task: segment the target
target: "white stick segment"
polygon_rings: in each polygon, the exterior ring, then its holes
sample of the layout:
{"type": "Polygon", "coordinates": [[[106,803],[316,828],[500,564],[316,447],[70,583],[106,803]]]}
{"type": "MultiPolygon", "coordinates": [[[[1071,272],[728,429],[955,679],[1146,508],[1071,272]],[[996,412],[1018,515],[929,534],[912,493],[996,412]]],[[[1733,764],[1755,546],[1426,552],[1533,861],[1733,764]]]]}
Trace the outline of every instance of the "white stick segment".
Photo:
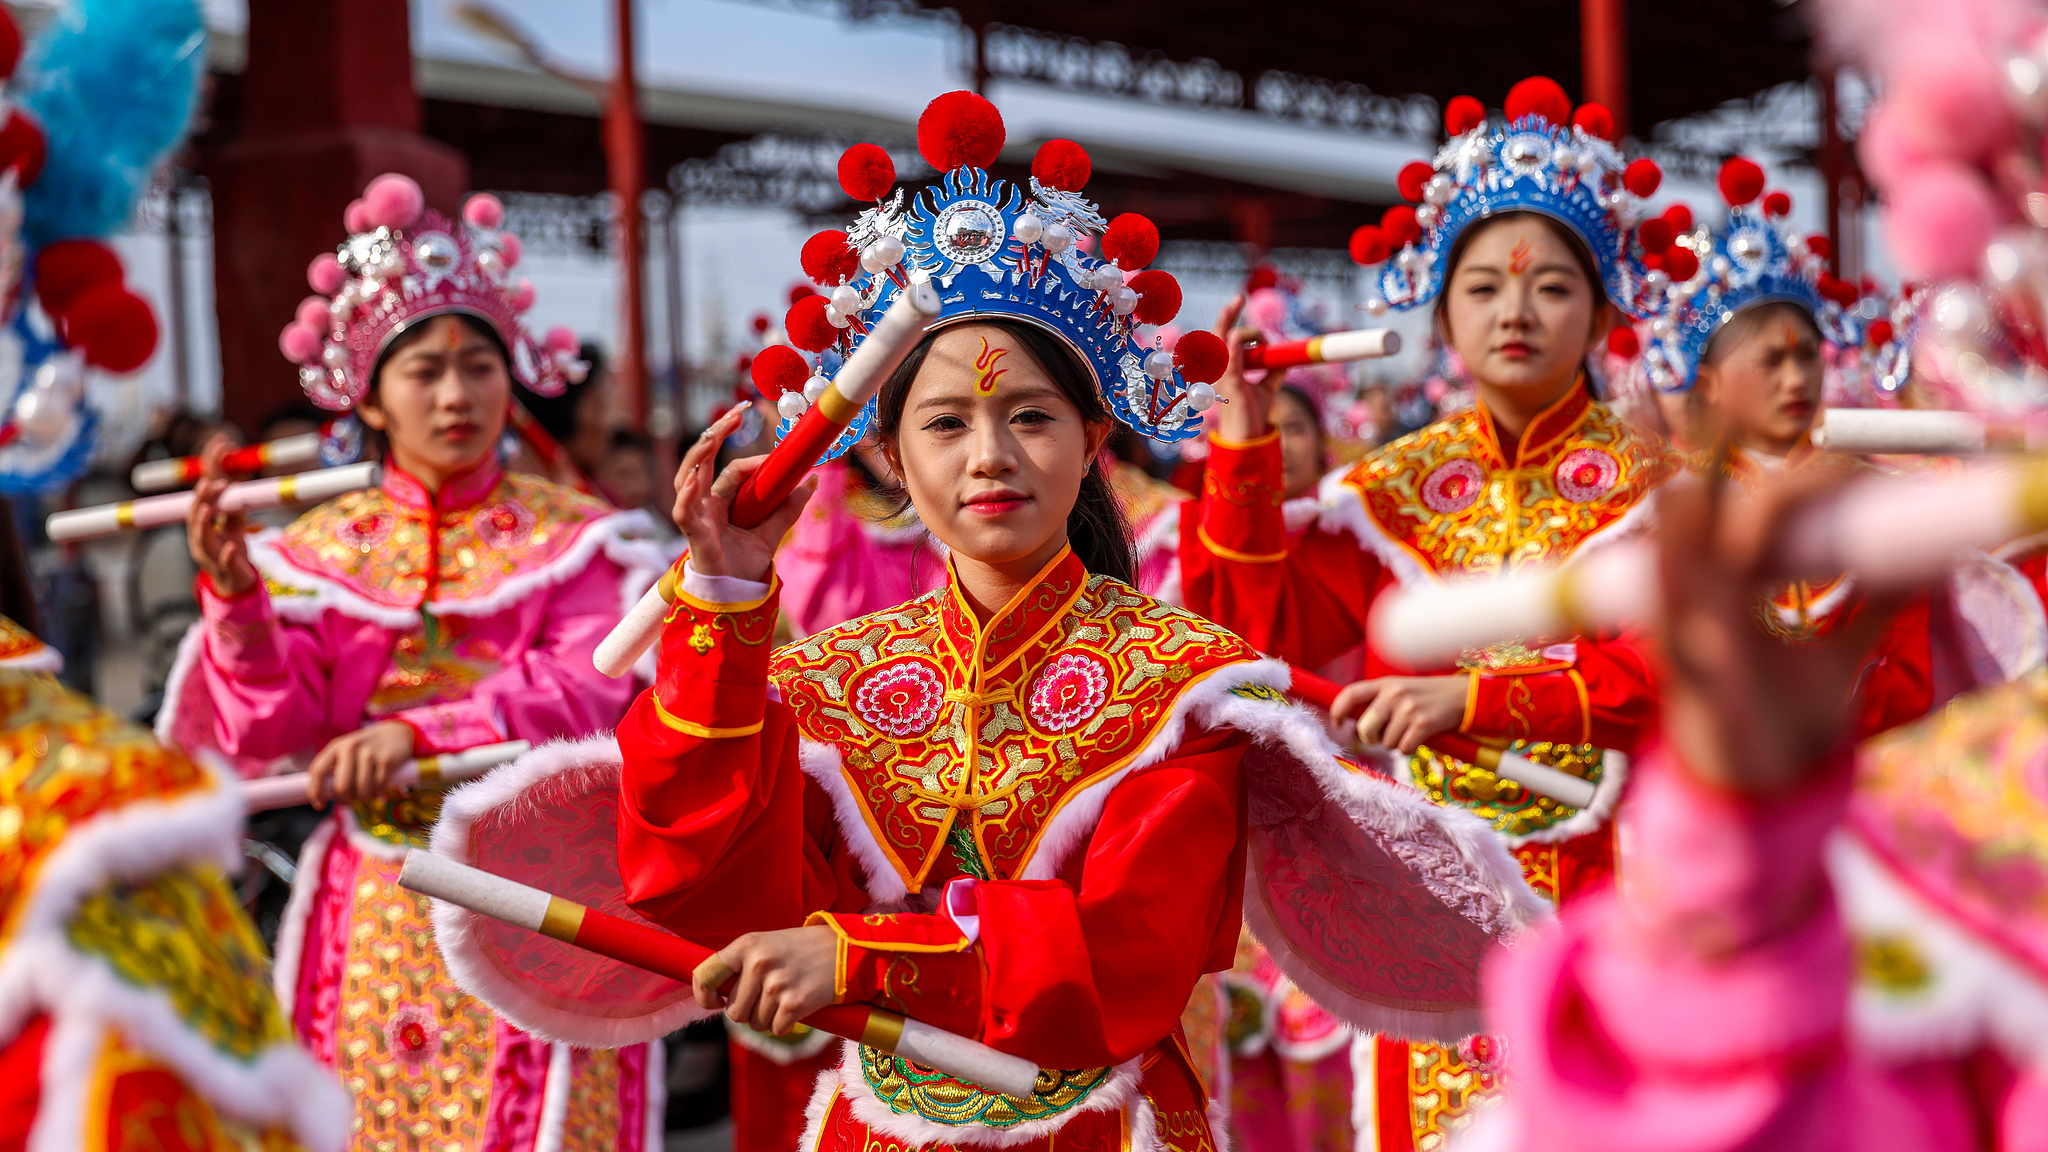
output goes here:
{"type": "MultiPolygon", "coordinates": [[[[432,761],[434,784],[459,783],[479,776],[496,766],[513,761],[531,749],[530,741],[518,740],[482,746],[428,758],[432,761]]],[[[307,773],[290,773],[250,780],[242,786],[246,812],[253,813],[307,804],[307,773]]],[[[389,785],[393,791],[410,790],[421,781],[421,760],[406,761],[394,772],[389,785]]]]}
{"type": "Polygon", "coordinates": [[[658,638],[665,619],[672,605],[663,595],[661,585],[649,589],[619,623],[600,643],[593,653],[593,665],[603,675],[614,678],[620,677],[628,673],[641,654],[658,638]]]}
{"type": "Polygon", "coordinates": [[[1512,781],[1538,795],[1575,808],[1587,808],[1593,803],[1596,790],[1592,782],[1554,768],[1539,764],[1514,753],[1502,752],[1494,771],[1496,776],[1512,781]]]}
{"type": "MultiPolygon", "coordinates": [[[[847,410],[857,412],[871,398],[917,344],[941,306],[936,290],[928,281],[916,283],[900,293],[839,370],[831,385],[843,398],[847,410]]],[[[671,605],[657,587],[648,591],[593,652],[593,665],[602,675],[622,677],[658,638],[671,605]]]]}
{"type": "Polygon", "coordinates": [[[1328,333],[1320,338],[1318,351],[1323,362],[1344,362],[1397,355],[1403,347],[1399,332],[1391,328],[1375,328],[1328,333]]]}
{"type": "Polygon", "coordinates": [[[1014,1098],[1025,1099],[1030,1097],[1039,1073],[1038,1067],[1024,1058],[999,1052],[979,1042],[906,1018],[894,1052],[899,1057],[934,1068],[956,1078],[972,1082],[1014,1098]]]}
{"type": "Polygon", "coordinates": [[[1983,454],[1987,446],[1987,426],[1982,416],[1958,411],[1833,408],[1824,411],[1820,425],[1811,435],[1815,447],[1842,454],[1912,454],[1962,456],[1983,454]]]}
{"type": "Polygon", "coordinates": [[[831,384],[856,412],[873,396],[922,337],[941,306],[936,288],[928,281],[922,281],[900,292],[887,310],[841,367],[831,384]]]}
{"type": "Polygon", "coordinates": [[[552,897],[549,893],[437,855],[422,849],[408,850],[398,878],[399,886],[538,933],[541,929],[552,897]]]}
{"type": "MultiPolygon", "coordinates": [[[[253,511],[291,504],[314,503],[378,483],[380,465],[370,462],[231,484],[222,494],[220,505],[223,512],[253,511]]],[[[55,513],[46,522],[46,532],[52,541],[62,543],[175,524],[184,520],[195,497],[188,491],[55,513]]]]}
{"type": "MultiPolygon", "coordinates": [[[[1909,589],[1937,579],[1974,550],[1987,549],[2048,528],[2048,460],[2016,464],[1976,464],[1941,476],[1880,476],[1862,480],[1795,517],[1786,525],[1773,569],[1781,579],[1820,579],[1846,574],[1870,592],[1909,589]]],[[[1575,631],[1596,632],[1653,621],[1658,610],[1657,555],[1648,542],[1612,545],[1552,572],[1400,590],[1384,598],[1369,623],[1375,644],[1393,659],[1417,667],[1435,666],[1468,650],[1510,639],[1560,639],[1575,631]]]]}

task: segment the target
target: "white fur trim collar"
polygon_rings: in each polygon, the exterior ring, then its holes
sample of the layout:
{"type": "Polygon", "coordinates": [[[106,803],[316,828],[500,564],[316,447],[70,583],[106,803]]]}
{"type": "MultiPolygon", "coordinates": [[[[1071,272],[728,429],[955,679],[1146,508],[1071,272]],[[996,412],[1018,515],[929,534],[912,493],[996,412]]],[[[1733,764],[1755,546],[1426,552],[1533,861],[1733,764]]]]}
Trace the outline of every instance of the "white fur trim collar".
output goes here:
{"type": "Polygon", "coordinates": [[[862,867],[871,904],[877,906],[894,906],[906,900],[908,891],[906,882],[876,840],[844,775],[840,752],[835,745],[804,739],[800,741],[799,762],[803,773],[820,787],[831,800],[836,824],[843,839],[862,867]]]}
{"type": "MultiPolygon", "coordinates": [[[[538,590],[566,581],[581,573],[599,551],[630,572],[657,564],[660,546],[649,540],[654,524],[643,510],[610,513],[588,522],[572,545],[548,563],[507,578],[487,595],[467,600],[436,600],[424,607],[435,615],[488,616],[507,609],[538,590]]],[[[375,604],[335,581],[287,562],[275,549],[283,529],[268,529],[250,538],[250,558],[264,578],[300,594],[273,598],[273,606],[280,618],[306,623],[330,608],[349,617],[396,630],[407,630],[418,622],[419,609],[375,604]]]]}

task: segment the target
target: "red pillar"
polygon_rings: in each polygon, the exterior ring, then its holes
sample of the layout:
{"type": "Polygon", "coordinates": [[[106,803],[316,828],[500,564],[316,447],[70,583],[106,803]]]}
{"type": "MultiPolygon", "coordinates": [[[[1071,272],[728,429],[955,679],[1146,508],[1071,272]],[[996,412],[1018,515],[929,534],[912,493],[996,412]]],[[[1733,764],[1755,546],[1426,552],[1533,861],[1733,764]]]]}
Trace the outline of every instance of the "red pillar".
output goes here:
{"type": "Polygon", "coordinates": [[[618,386],[624,390],[633,427],[645,429],[649,412],[649,383],[645,367],[644,248],[641,196],[644,189],[644,142],[637,104],[633,0],[615,0],[616,61],[604,124],[610,187],[619,208],[619,266],[622,283],[621,345],[613,361],[618,386]]]}
{"type": "Polygon", "coordinates": [[[248,0],[247,55],[242,79],[245,111],[240,134],[205,165],[213,196],[216,302],[226,415],[252,431],[265,414],[302,397],[294,368],[276,349],[276,336],[309,290],[303,273],[311,258],[343,240],[342,212],[371,177],[393,170],[418,179],[432,207],[454,213],[468,181],[467,161],[454,149],[420,135],[420,104],[413,85],[407,0],[248,0]]]}
{"type": "Polygon", "coordinates": [[[1606,105],[1613,114],[1618,138],[1627,134],[1629,126],[1628,106],[1629,102],[1625,0],[1581,0],[1583,99],[1606,105]]]}

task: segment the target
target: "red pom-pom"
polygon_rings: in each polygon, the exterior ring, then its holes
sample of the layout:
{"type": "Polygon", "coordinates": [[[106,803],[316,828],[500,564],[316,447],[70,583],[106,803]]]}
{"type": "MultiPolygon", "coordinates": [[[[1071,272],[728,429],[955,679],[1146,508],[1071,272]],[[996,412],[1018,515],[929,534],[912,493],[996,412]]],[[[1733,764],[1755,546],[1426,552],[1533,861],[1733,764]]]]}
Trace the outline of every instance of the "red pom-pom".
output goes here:
{"type": "Polygon", "coordinates": [[[1032,163],[1032,175],[1041,185],[1070,192],[1080,192],[1092,176],[1092,161],[1083,147],[1070,140],[1053,138],[1039,148],[1032,163]]]}
{"type": "Polygon", "coordinates": [[[1764,171],[1756,163],[1743,157],[1735,156],[1725,161],[1717,178],[1718,187],[1724,199],[1732,206],[1739,207],[1754,201],[1762,192],[1765,181],[1764,171]]]}
{"type": "Polygon", "coordinates": [[[1451,99],[1446,105],[1444,122],[1447,135],[1454,137],[1460,136],[1483,124],[1486,118],[1485,108],[1480,101],[1470,95],[1459,95],[1451,99]]]}
{"type": "Polygon", "coordinates": [[[1398,205],[1385,210],[1379,227],[1391,249],[1410,244],[1423,234],[1412,206],[1398,205]]]}
{"type": "Polygon", "coordinates": [[[871,143],[860,143],[851,146],[843,153],[838,163],[838,178],[843,191],[855,201],[878,201],[886,195],[896,182],[896,171],[893,161],[885,150],[871,143]]]}
{"type": "Polygon", "coordinates": [[[1102,237],[1100,247],[1103,258],[1115,261],[1119,268],[1127,272],[1143,268],[1157,255],[1160,239],[1156,225],[1146,217],[1137,213],[1123,213],[1110,222],[1102,237]]]}
{"type": "Polygon", "coordinates": [[[757,312],[751,317],[749,322],[751,330],[758,336],[765,334],[768,330],[772,322],[768,314],[764,312],[757,312]]]}
{"type": "Polygon", "coordinates": [[[1818,281],[1817,288],[1822,297],[1844,307],[1852,305],[1858,300],[1859,292],[1855,285],[1845,280],[1830,274],[1823,274],[1818,281]]]}
{"type": "Polygon", "coordinates": [[[112,249],[101,241],[82,239],[61,240],[46,246],[35,256],[36,289],[45,312],[54,317],[66,311],[72,302],[88,290],[105,285],[121,285],[123,274],[122,265],[112,249]]]}
{"type": "Polygon", "coordinates": [[[1354,231],[1349,242],[1349,252],[1355,262],[1362,265],[1373,265],[1384,261],[1390,253],[1390,246],[1386,235],[1379,226],[1367,224],[1361,226],[1354,231]]]}
{"type": "Polygon", "coordinates": [[[1185,383],[1213,383],[1222,376],[1228,365],[1228,350],[1223,341],[1211,332],[1198,330],[1183,334],[1173,349],[1174,363],[1185,383]]]}
{"type": "Polygon", "coordinates": [[[1540,116],[1554,124],[1562,125],[1572,122],[1572,98],[1564,94],[1564,86],[1547,76],[1532,76],[1508,90],[1508,98],[1501,105],[1501,111],[1506,112],[1510,125],[1525,116],[1540,116]]]}
{"type": "Polygon", "coordinates": [[[1894,338],[1895,331],[1889,320],[1879,319],[1870,323],[1865,330],[1866,339],[1872,346],[1880,346],[1891,343],[1894,338]]]}
{"type": "Polygon", "coordinates": [[[787,295],[790,303],[794,304],[810,297],[819,295],[815,288],[809,284],[799,282],[790,286],[787,295]]]}
{"type": "Polygon", "coordinates": [[[1662,255],[1662,269],[1674,284],[1691,280],[1699,271],[1699,260],[1697,254],[1690,249],[1673,244],[1662,255]]]}
{"type": "Polygon", "coordinates": [[[813,294],[796,301],[786,314],[785,327],[791,343],[798,348],[812,352],[822,352],[832,347],[840,337],[841,329],[831,324],[827,316],[827,299],[821,295],[813,294]]]}
{"type": "Polygon", "coordinates": [[[810,373],[810,366],[794,349],[778,344],[766,347],[753,359],[750,369],[752,381],[763,396],[773,401],[785,392],[800,392],[810,373]]]}
{"type": "Polygon", "coordinates": [[[1140,300],[1132,315],[1136,323],[1158,325],[1172,321],[1179,313],[1182,301],[1182,291],[1176,279],[1169,273],[1162,270],[1150,270],[1139,273],[1128,281],[1127,286],[1139,295],[1140,300]]]}
{"type": "Polygon", "coordinates": [[[993,165],[1006,139],[1001,115],[994,105],[979,95],[964,90],[943,94],[932,101],[920,116],[917,133],[919,151],[926,161],[943,174],[963,166],[985,169],[993,165]]]}
{"type": "Polygon", "coordinates": [[[1825,260],[1829,259],[1832,254],[1832,244],[1829,238],[1823,234],[1815,234],[1806,238],[1805,242],[1809,252],[1818,259],[1825,260]]]}
{"type": "Polygon", "coordinates": [[[1605,105],[1595,102],[1589,102],[1579,106],[1572,116],[1572,124],[1589,135],[1612,142],[1615,134],[1615,124],[1613,114],[1605,105]]]}
{"type": "Polygon", "coordinates": [[[1783,217],[1789,214],[1793,205],[1788,194],[1782,191],[1772,191],[1763,198],[1762,209],[1767,217],[1783,217]]]}
{"type": "Polygon", "coordinates": [[[1607,348],[1611,354],[1624,358],[1634,358],[1640,351],[1640,342],[1632,327],[1624,324],[1612,329],[1607,338],[1607,348]]]}
{"type": "Polygon", "coordinates": [[[1262,290],[1277,287],[1279,280],[1278,272],[1271,266],[1262,264],[1254,268],[1248,276],[1243,291],[1248,294],[1262,290]]]}
{"type": "Polygon", "coordinates": [[[1413,161],[1402,167],[1397,176],[1397,189],[1402,197],[1411,203],[1419,203],[1423,201],[1427,183],[1435,174],[1434,168],[1428,163],[1421,161],[1413,161]]]}
{"type": "Polygon", "coordinates": [[[1662,215],[1663,219],[1670,223],[1676,234],[1690,233],[1694,226],[1693,214],[1685,204],[1671,204],[1662,215]]]}
{"type": "Polygon", "coordinates": [[[1637,228],[1638,239],[1645,253],[1660,254],[1671,247],[1677,233],[1669,221],[1659,217],[1653,217],[1642,222],[1637,228]]]}
{"type": "Polygon", "coordinates": [[[1654,194],[1661,183],[1662,173],[1658,165],[1648,158],[1640,158],[1628,164],[1623,174],[1622,183],[1628,191],[1639,197],[1647,197],[1654,194]]]}
{"type": "Polygon", "coordinates": [[[4,126],[0,126],[0,168],[14,168],[18,174],[18,185],[25,187],[33,183],[42,171],[47,154],[46,137],[40,125],[32,118],[17,108],[9,113],[4,126]]]}
{"type": "Polygon", "coordinates": [[[0,8],[0,80],[11,76],[18,65],[23,43],[19,28],[13,19],[4,8],[0,8]]]}
{"type": "Polygon", "coordinates": [[[816,283],[827,286],[834,286],[851,279],[860,272],[860,255],[849,246],[847,233],[839,230],[827,229],[815,234],[804,243],[800,255],[800,263],[806,275],[816,283]]]}
{"type": "Polygon", "coordinates": [[[1652,271],[1661,270],[1664,264],[1664,253],[1646,252],[1641,256],[1641,261],[1645,268],[1652,271]]]}
{"type": "Polygon", "coordinates": [[[147,362],[158,342],[158,323],[148,303],[119,284],[103,284],[81,293],[64,313],[61,327],[65,343],[82,351],[88,363],[114,374],[133,372],[147,362]]]}

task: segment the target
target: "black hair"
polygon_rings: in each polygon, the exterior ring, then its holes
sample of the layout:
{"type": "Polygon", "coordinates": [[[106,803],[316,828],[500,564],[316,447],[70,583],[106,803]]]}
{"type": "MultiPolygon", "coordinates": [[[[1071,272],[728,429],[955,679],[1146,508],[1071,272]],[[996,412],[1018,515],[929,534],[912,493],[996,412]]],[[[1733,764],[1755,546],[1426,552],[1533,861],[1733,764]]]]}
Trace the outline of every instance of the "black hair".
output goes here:
{"type": "Polygon", "coordinates": [[[278,425],[290,422],[310,423],[317,428],[324,425],[336,415],[332,412],[326,411],[304,402],[283,405],[264,416],[258,425],[257,436],[258,441],[273,439],[273,431],[278,425]]]}
{"type": "MultiPolygon", "coordinates": [[[[504,339],[494,326],[473,314],[460,311],[440,313],[416,320],[393,338],[378,355],[363,395],[364,401],[376,395],[380,387],[382,371],[392,357],[421,339],[432,326],[432,321],[445,315],[452,316],[476,333],[486,337],[505,365],[508,378],[517,389],[518,382],[511,370],[512,360],[504,339]]],[[[389,455],[389,440],[385,432],[360,421],[369,450],[368,456],[385,460],[389,455]]]]}
{"type": "MultiPolygon", "coordinates": [[[[1069,545],[1088,571],[1136,585],[1136,568],[1132,535],[1121,506],[1111,488],[1100,457],[1091,461],[1066,524],[1069,545]]],[[[1023,321],[980,317],[973,322],[1001,330],[1037,362],[1087,424],[1107,423],[1113,419],[1089,372],[1070,348],[1043,330],[1023,321]]],[[[884,441],[896,441],[910,387],[921,369],[937,333],[927,334],[883,385],[878,397],[876,435],[884,441]]],[[[898,512],[910,504],[908,492],[898,484],[898,512]]]]}
{"type": "Polygon", "coordinates": [[[1740,311],[1724,322],[1709,339],[1701,359],[1701,366],[1718,364],[1730,350],[1743,342],[1773,316],[1794,316],[1820,341],[1822,337],[1818,325],[1807,306],[1788,300],[1773,300],[1751,306],[1740,311]]]}
{"type": "MultiPolygon", "coordinates": [[[[1434,318],[1447,343],[1450,333],[1447,312],[1450,293],[1450,282],[1471,243],[1480,234],[1498,223],[1520,216],[1530,217],[1538,221],[1563,243],[1582,272],[1594,295],[1594,315],[1609,301],[1597,263],[1586,243],[1573,228],[1546,213],[1520,209],[1496,214],[1468,225],[1452,244],[1445,265],[1445,272],[1434,307],[1434,318]]],[[[1592,388],[1592,375],[1586,369],[1586,361],[1595,350],[1590,339],[1586,358],[1582,358],[1581,375],[1589,392],[1592,388]]]]}
{"type": "Polygon", "coordinates": [[[28,557],[18,530],[15,508],[10,500],[0,497],[0,613],[31,633],[40,631],[40,613],[29,568],[28,557]]]}

